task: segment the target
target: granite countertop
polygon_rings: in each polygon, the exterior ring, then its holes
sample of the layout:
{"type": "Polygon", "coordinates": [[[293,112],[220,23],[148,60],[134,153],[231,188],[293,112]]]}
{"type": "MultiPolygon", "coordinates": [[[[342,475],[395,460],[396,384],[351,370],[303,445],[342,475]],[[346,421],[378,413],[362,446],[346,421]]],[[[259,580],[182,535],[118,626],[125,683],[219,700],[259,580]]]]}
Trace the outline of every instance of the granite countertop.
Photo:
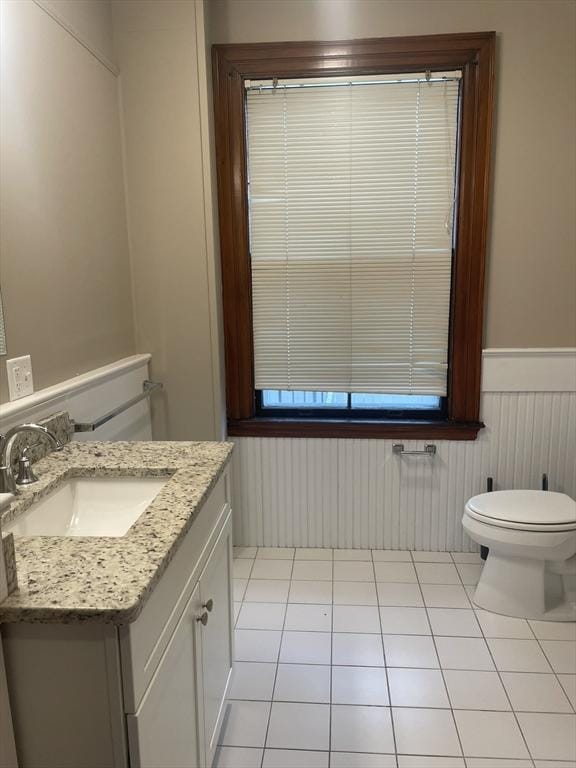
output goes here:
{"type": "Polygon", "coordinates": [[[135,620],[194,520],[201,506],[225,468],[233,448],[232,443],[214,442],[74,442],[34,464],[39,482],[19,495],[9,510],[3,513],[3,522],[14,518],[69,477],[171,477],[143,514],[123,537],[14,537],[19,587],[0,606],[0,622],[98,622],[125,624],[135,620]]]}

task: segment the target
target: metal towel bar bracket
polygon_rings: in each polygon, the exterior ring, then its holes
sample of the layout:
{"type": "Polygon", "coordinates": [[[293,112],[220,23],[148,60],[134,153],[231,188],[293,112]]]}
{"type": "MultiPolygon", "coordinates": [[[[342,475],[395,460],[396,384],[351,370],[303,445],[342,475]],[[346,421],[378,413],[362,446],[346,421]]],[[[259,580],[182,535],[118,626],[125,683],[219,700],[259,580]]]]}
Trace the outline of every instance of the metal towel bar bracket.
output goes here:
{"type": "Polygon", "coordinates": [[[145,380],[143,383],[143,389],[142,393],[132,398],[128,401],[108,412],[99,418],[91,422],[74,422],[74,432],[92,432],[118,415],[122,413],[141,401],[149,398],[153,392],[157,391],[163,387],[162,383],[145,380]]]}
{"type": "Polygon", "coordinates": [[[424,450],[404,450],[404,444],[393,444],[392,449],[393,453],[400,455],[421,455],[434,456],[437,450],[436,445],[432,444],[425,444],[424,450]]]}

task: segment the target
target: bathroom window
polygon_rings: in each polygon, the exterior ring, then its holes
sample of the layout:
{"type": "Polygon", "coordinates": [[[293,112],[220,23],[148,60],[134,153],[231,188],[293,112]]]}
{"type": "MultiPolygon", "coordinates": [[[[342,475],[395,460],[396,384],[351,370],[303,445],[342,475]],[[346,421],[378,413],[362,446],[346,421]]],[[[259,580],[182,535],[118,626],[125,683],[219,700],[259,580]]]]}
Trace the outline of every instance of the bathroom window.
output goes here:
{"type": "Polygon", "coordinates": [[[478,430],[483,275],[494,36],[485,34],[328,43],[215,46],[216,108],[229,434],[474,438],[478,430]]]}

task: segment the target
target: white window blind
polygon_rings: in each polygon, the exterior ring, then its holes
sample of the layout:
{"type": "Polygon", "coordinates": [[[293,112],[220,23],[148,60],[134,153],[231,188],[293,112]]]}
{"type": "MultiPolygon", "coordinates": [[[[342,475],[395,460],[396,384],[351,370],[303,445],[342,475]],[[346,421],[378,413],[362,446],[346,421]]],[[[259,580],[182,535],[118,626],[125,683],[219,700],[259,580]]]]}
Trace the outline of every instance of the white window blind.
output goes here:
{"type": "Polygon", "coordinates": [[[452,244],[459,87],[459,72],[434,74],[427,83],[424,73],[365,78],[363,83],[311,81],[247,84],[247,131],[255,373],[256,389],[267,389],[446,395],[452,244]]]}

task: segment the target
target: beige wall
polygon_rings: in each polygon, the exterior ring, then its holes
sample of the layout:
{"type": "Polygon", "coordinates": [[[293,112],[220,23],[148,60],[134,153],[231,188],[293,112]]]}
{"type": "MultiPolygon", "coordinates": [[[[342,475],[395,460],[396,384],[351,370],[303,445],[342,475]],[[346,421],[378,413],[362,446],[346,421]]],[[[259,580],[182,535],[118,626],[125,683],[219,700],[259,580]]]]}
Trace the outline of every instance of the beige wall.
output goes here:
{"type": "Polygon", "coordinates": [[[485,347],[545,347],[576,346],[576,186],[575,182],[576,2],[566,0],[211,0],[211,38],[218,43],[353,38],[494,30],[498,33],[497,92],[493,202],[488,258],[485,336],[485,347]]]}
{"type": "MultiPolygon", "coordinates": [[[[31,354],[36,388],[39,389],[135,352],[116,76],[46,12],[31,0],[2,0],[1,137],[1,203],[0,279],[6,326],[8,357],[31,354]]],[[[102,2],[84,17],[83,33],[92,45],[111,52],[112,39],[108,3],[102,2]]],[[[0,360],[0,401],[8,400],[4,356],[0,360]]]]}
{"type": "Polygon", "coordinates": [[[49,13],[53,13],[93,51],[114,66],[116,60],[112,28],[112,13],[110,0],[37,0],[49,13]]]}
{"type": "Polygon", "coordinates": [[[152,376],[165,384],[165,398],[154,402],[153,423],[155,438],[186,439],[213,439],[220,436],[222,420],[216,306],[217,288],[211,214],[211,198],[207,118],[208,104],[202,3],[177,0],[117,0],[112,4],[119,65],[124,132],[127,200],[138,350],[152,353],[152,376]]]}

